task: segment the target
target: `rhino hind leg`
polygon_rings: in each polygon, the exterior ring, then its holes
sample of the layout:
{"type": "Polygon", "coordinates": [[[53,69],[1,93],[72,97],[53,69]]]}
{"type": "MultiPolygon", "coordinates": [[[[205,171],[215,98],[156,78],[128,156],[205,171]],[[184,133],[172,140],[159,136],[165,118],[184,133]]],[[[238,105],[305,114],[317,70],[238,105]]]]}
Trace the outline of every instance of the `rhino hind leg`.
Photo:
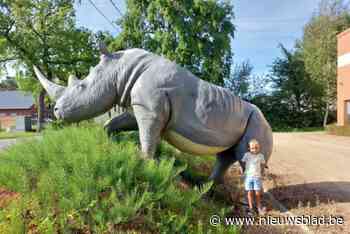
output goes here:
{"type": "Polygon", "coordinates": [[[262,113],[258,108],[254,106],[254,108],[250,116],[243,135],[235,147],[234,152],[236,159],[240,161],[241,166],[243,165],[241,161],[244,155],[248,150],[248,144],[251,139],[255,139],[259,142],[260,146],[260,152],[265,156],[266,163],[270,157],[272,152],[273,142],[272,130],[262,113]]]}
{"type": "Polygon", "coordinates": [[[260,144],[261,152],[264,156],[267,162],[272,152],[273,142],[272,131],[268,123],[261,112],[257,107],[253,106],[253,109],[248,120],[243,136],[240,139],[237,144],[224,151],[217,154],[217,160],[212,173],[209,179],[214,180],[214,182],[218,184],[223,182],[223,177],[226,171],[234,162],[238,161],[243,169],[243,164],[241,161],[244,155],[248,150],[248,144],[251,139],[255,139],[259,141],[260,144]]]}
{"type": "Polygon", "coordinates": [[[223,183],[223,177],[228,168],[235,162],[237,161],[234,153],[234,147],[232,147],[230,148],[217,154],[217,156],[216,163],[212,172],[209,178],[209,180],[212,180],[216,183],[214,184],[219,184],[223,183]]]}
{"type": "Polygon", "coordinates": [[[113,134],[115,134],[124,131],[131,131],[138,130],[138,128],[136,120],[134,116],[127,112],[121,114],[120,115],[115,117],[109,121],[105,123],[104,128],[107,133],[109,137],[113,134]]]}

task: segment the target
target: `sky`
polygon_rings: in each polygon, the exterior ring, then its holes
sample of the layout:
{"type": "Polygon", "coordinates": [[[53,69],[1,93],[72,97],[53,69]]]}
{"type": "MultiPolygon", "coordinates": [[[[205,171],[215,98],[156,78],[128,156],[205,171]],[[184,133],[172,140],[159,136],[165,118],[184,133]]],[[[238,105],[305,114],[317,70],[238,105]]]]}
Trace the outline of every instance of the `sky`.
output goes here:
{"type": "MultiPolygon", "coordinates": [[[[235,19],[233,21],[236,27],[235,37],[232,42],[232,47],[234,55],[234,62],[239,63],[246,60],[250,61],[254,68],[253,73],[258,74],[268,73],[271,65],[276,58],[281,55],[278,46],[280,43],[289,49],[293,48],[296,40],[302,38],[303,27],[312,16],[318,6],[319,0],[233,0],[235,19]]],[[[125,13],[125,4],[124,0],[82,0],[82,3],[75,6],[77,23],[79,26],[83,26],[95,31],[102,30],[109,31],[114,35],[118,34],[120,30],[113,22],[121,15],[110,2],[113,1],[121,12],[125,13]],[[92,4],[92,3],[106,16],[104,18],[92,4]]]]}

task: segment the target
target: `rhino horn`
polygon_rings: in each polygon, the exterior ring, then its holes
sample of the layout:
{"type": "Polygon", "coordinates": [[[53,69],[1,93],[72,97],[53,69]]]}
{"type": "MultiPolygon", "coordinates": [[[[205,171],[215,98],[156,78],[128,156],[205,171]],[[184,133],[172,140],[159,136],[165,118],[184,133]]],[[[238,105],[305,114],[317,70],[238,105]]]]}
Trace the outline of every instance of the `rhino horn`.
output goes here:
{"type": "Polygon", "coordinates": [[[99,48],[101,55],[111,56],[109,55],[111,55],[107,48],[105,43],[104,42],[100,42],[99,44],[99,48]]]}
{"type": "Polygon", "coordinates": [[[51,99],[56,100],[62,95],[66,88],[62,86],[56,84],[48,80],[35,65],[34,67],[34,71],[37,77],[44,88],[47,92],[51,99]]]}
{"type": "Polygon", "coordinates": [[[74,75],[70,75],[68,79],[68,87],[75,85],[77,82],[78,84],[80,80],[74,75]]]}

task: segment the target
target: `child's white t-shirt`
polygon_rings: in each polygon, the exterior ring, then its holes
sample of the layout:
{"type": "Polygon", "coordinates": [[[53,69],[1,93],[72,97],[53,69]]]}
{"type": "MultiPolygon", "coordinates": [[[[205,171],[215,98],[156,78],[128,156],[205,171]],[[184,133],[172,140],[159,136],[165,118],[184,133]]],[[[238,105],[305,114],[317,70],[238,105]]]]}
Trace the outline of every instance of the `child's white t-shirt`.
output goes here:
{"type": "Polygon", "coordinates": [[[253,154],[250,152],[248,152],[243,156],[242,161],[245,162],[245,176],[248,177],[256,177],[260,178],[261,176],[261,164],[265,164],[265,160],[263,154],[259,153],[257,154],[253,154]]]}

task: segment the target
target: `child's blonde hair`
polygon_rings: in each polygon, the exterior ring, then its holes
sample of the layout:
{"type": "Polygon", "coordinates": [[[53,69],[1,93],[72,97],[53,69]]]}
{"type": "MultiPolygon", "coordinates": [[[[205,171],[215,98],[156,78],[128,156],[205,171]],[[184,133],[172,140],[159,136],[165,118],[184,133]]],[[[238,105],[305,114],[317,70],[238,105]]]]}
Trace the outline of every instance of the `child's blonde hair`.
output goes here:
{"type": "Polygon", "coordinates": [[[258,140],[257,140],[253,138],[253,139],[250,140],[248,144],[248,145],[253,144],[258,144],[259,146],[259,144],[258,140]]]}

